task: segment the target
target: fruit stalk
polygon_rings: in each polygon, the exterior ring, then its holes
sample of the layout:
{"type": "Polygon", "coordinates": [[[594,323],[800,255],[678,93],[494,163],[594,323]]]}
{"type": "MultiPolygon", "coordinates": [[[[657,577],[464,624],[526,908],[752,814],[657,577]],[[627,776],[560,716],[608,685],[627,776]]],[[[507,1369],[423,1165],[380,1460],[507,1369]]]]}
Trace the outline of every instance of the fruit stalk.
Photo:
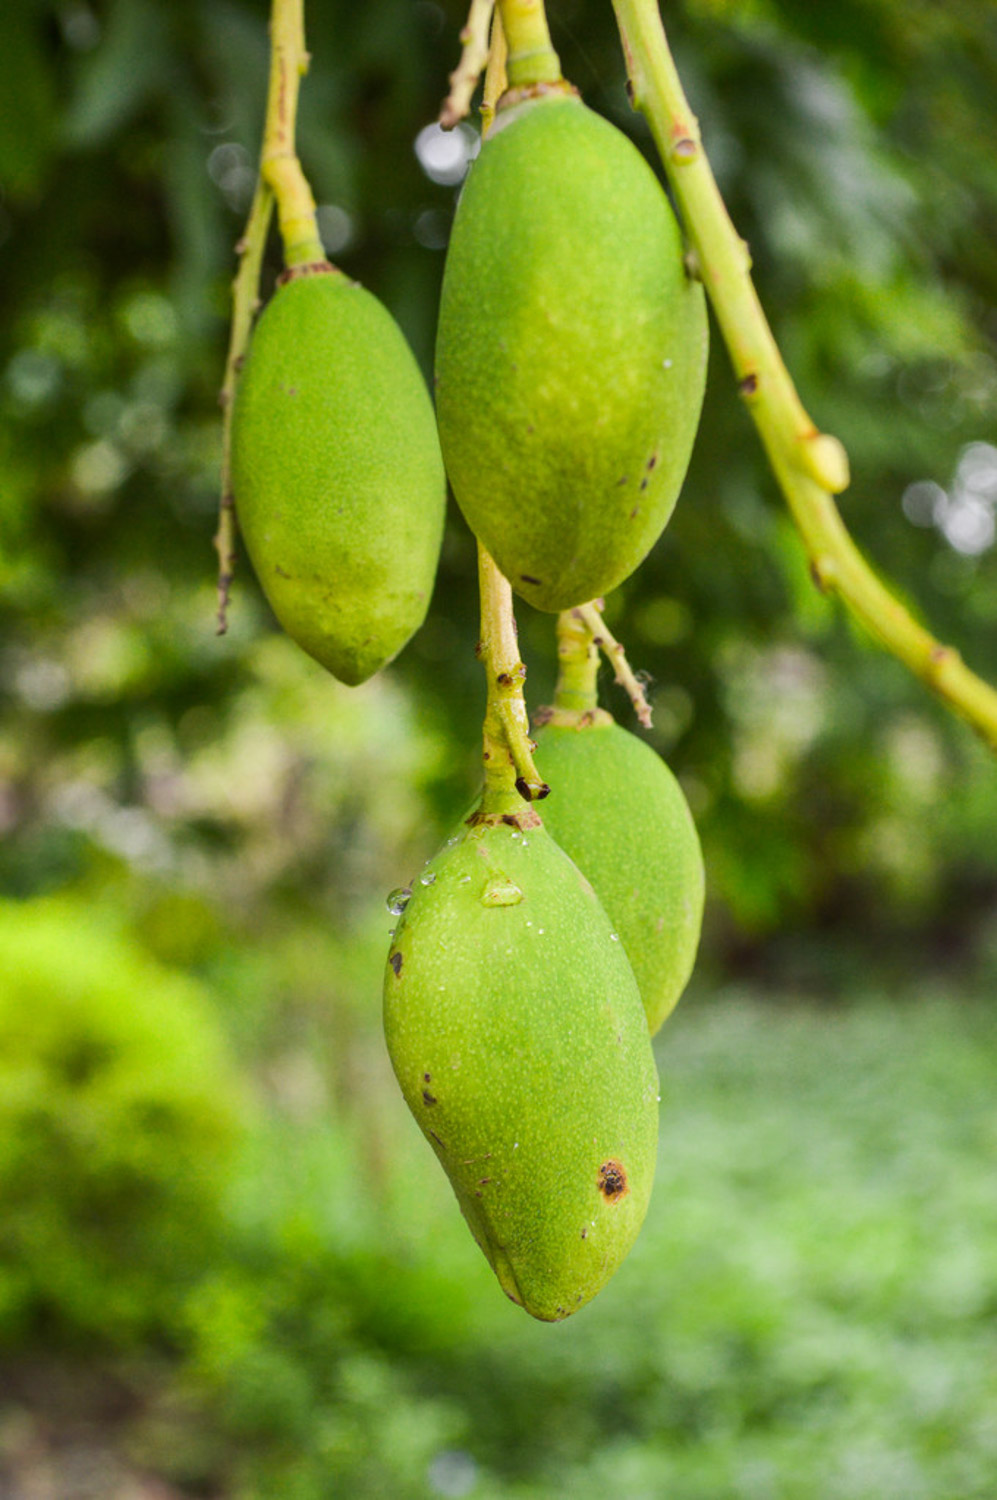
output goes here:
{"type": "Polygon", "coordinates": [[[526,668],[519,655],[511,587],[486,550],[478,544],[479,583],[481,602],[481,632],[478,650],[486,671],[488,696],[483,728],[484,792],[483,810],[487,815],[505,803],[513,790],[528,802],[546,797],[549,789],[536,770],[523,691],[526,668]]]}
{"type": "Polygon", "coordinates": [[[305,44],[303,10],[304,0],[273,0],[270,25],[271,55],[267,110],[261,157],[261,175],[276,197],[285,264],[289,267],[323,261],[324,250],[318,233],[314,199],[296,154],[295,143],[296,119],[300,82],[310,62],[305,44]]]}
{"type": "Polygon", "coordinates": [[[557,619],[558,676],[555,690],[554,709],[573,715],[598,713],[597,680],[599,653],[591,633],[577,608],[560,612],[557,619]]]}
{"type": "Polygon", "coordinates": [[[776,478],[809,555],[813,582],[823,592],[834,592],[871,634],[997,750],[997,691],[966,667],[956,649],[941,644],[923,628],[875,576],[849,535],[832,496],[848,486],[848,458],[838,439],[819,432],[806,412],[783,361],[751,280],[749,251],[732,224],[703,148],[698,124],[685,97],[666,38],[656,0],[613,0],[627,65],[632,103],[648,120],[732,362],[739,389],[758,430],[776,478]]]}
{"type": "Polygon", "coordinates": [[[540,83],[557,83],[562,79],[560,61],[552,46],[543,0],[499,0],[499,9],[508,46],[507,70],[509,83],[513,88],[528,87],[540,83]]]}
{"type": "MultiPolygon", "coordinates": [[[[486,671],[488,693],[483,729],[484,792],[482,808],[486,814],[498,809],[514,789],[529,801],[545,797],[549,790],[536,770],[523,690],[526,668],[519,655],[511,586],[481,543],[477,544],[481,626],[478,652],[486,671]]],[[[497,101],[506,86],[506,42],[501,10],[495,10],[482,104],[483,133],[488,134],[497,101]]]]}

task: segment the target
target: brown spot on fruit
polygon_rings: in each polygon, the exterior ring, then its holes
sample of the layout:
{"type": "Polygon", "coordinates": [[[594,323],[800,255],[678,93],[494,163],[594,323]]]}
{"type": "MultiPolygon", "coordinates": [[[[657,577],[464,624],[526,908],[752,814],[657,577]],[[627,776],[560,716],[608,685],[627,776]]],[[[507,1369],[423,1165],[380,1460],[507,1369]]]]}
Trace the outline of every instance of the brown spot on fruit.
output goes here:
{"type": "Polygon", "coordinates": [[[396,977],[400,976],[403,963],[403,956],[401,952],[395,951],[389,956],[389,962],[393,970],[396,977]]]}
{"type": "Polygon", "coordinates": [[[542,580],[531,575],[521,574],[521,580],[530,584],[538,586],[542,586],[542,580]]]}
{"type": "Polygon", "coordinates": [[[599,1170],[598,1185],[600,1191],[608,1202],[617,1203],[629,1190],[626,1173],[623,1166],[618,1160],[610,1159],[602,1164],[599,1170]]]}
{"type": "Polygon", "coordinates": [[[428,1089],[424,1089],[422,1095],[424,1103],[428,1106],[434,1105],[438,1102],[436,1097],[428,1089]]]}

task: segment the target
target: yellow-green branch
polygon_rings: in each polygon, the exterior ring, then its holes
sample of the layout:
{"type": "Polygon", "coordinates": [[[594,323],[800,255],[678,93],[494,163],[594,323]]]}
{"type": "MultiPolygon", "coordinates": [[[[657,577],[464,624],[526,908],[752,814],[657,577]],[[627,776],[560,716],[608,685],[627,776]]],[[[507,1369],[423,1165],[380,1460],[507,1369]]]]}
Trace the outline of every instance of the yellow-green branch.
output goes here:
{"type": "Polygon", "coordinates": [[[954,649],[940,644],[891,594],[866,564],[847,531],[832,497],[848,485],[848,462],[839,440],[817,430],[806,412],[783,362],[750,278],[750,255],[730,220],[703,148],[698,125],[685,97],[667,42],[656,0],[613,0],[627,62],[633,103],[648,120],[733,365],[742,396],[757,427],[775,475],[808,552],[816,585],[835,594],[872,635],[997,749],[997,691],[969,670],[954,649]]]}

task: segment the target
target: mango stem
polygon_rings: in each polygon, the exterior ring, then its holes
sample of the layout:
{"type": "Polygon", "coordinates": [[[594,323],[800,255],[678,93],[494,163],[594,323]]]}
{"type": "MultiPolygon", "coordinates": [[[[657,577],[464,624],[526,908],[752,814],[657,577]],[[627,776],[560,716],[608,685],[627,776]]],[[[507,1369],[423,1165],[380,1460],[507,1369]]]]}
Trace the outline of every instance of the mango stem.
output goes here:
{"type": "Polygon", "coordinates": [[[324,252],[317,226],[315,201],[296,154],[295,139],[298,100],[301,78],[306,73],[310,59],[305,46],[303,0],[273,0],[270,24],[271,55],[267,106],[261,157],[261,175],[276,197],[279,225],[287,267],[323,261],[324,252]]]}
{"type": "Polygon", "coordinates": [[[596,679],[600,657],[591,633],[577,609],[561,611],[557,619],[558,676],[555,690],[554,705],[556,709],[580,715],[591,712],[598,707],[596,679]]]}
{"type": "Polygon", "coordinates": [[[513,789],[526,801],[543,799],[550,791],[535,767],[523,689],[527,669],[519,656],[516,626],[513,612],[511,587],[481,543],[477,544],[481,608],[481,633],[478,651],[486,671],[488,696],[483,728],[484,793],[483,810],[489,814],[499,802],[504,804],[513,789]]]}
{"type": "Polygon", "coordinates": [[[508,46],[507,72],[509,85],[515,88],[541,83],[556,83],[562,79],[560,61],[552,45],[543,0],[499,0],[500,13],[508,46]]]}
{"type": "Polygon", "coordinates": [[[632,102],[648,120],[732,362],[739,390],[760,435],[768,460],[808,553],[813,582],[822,592],[835,592],[857,620],[950,708],[967,720],[993,750],[997,750],[997,691],[965,666],[957,651],[936,641],[878,579],[853,542],[832,497],[848,486],[848,457],[838,439],[818,431],[802,403],[784,363],[751,279],[749,250],[731,222],[702,145],[698,124],[686,99],[663,28],[657,0],[612,0],[626,58],[632,102]]]}

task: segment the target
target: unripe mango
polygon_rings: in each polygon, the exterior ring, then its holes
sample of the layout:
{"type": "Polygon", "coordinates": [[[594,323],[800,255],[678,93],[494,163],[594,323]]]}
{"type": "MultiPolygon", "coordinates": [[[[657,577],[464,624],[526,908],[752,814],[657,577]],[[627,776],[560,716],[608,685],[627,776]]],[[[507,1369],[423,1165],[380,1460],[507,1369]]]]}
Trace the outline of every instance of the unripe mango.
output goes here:
{"type": "Polygon", "coordinates": [[[655,1167],[658,1118],[658,1082],[639,993],[625,953],[587,880],[547,834],[538,817],[513,794],[504,813],[473,814],[427,865],[396,931],[385,974],[384,1021],[391,1060],[408,1105],[446,1170],[466,1220],[507,1295],[541,1321],[562,1320],[600,1291],[630,1248],[646,1213],[655,1167]]]}
{"type": "Polygon", "coordinates": [[[445,480],[431,403],[414,358],[394,319],[374,296],[332,268],[295,277],[279,287],[257,323],[236,393],[232,432],[233,485],[240,527],[262,587],[281,625],[300,646],[342,681],[355,686],[396,656],[423,620],[430,600],[441,541],[445,502],[445,480]]]}
{"type": "Polygon", "coordinates": [[[592,883],[625,948],[638,982],[651,1034],[655,1033],[675,1006],[692,972],[699,940],[704,902],[704,871],[698,835],[682,790],[666,763],[644,742],[618,725],[604,711],[575,715],[554,709],[537,730],[536,764],[553,791],[544,808],[544,821],[550,832],[592,883]]]}
{"type": "Polygon", "coordinates": [[[607,593],[632,572],[655,542],[673,510],[688,464],[702,403],[708,347],[703,287],[686,276],[681,235],[664,192],[647,162],[626,136],[571,95],[550,94],[503,109],[464,185],[451,236],[443,281],[436,358],[436,402],[443,454],[455,496],[469,524],[519,594],[541,610],[556,611],[607,593]]]}

